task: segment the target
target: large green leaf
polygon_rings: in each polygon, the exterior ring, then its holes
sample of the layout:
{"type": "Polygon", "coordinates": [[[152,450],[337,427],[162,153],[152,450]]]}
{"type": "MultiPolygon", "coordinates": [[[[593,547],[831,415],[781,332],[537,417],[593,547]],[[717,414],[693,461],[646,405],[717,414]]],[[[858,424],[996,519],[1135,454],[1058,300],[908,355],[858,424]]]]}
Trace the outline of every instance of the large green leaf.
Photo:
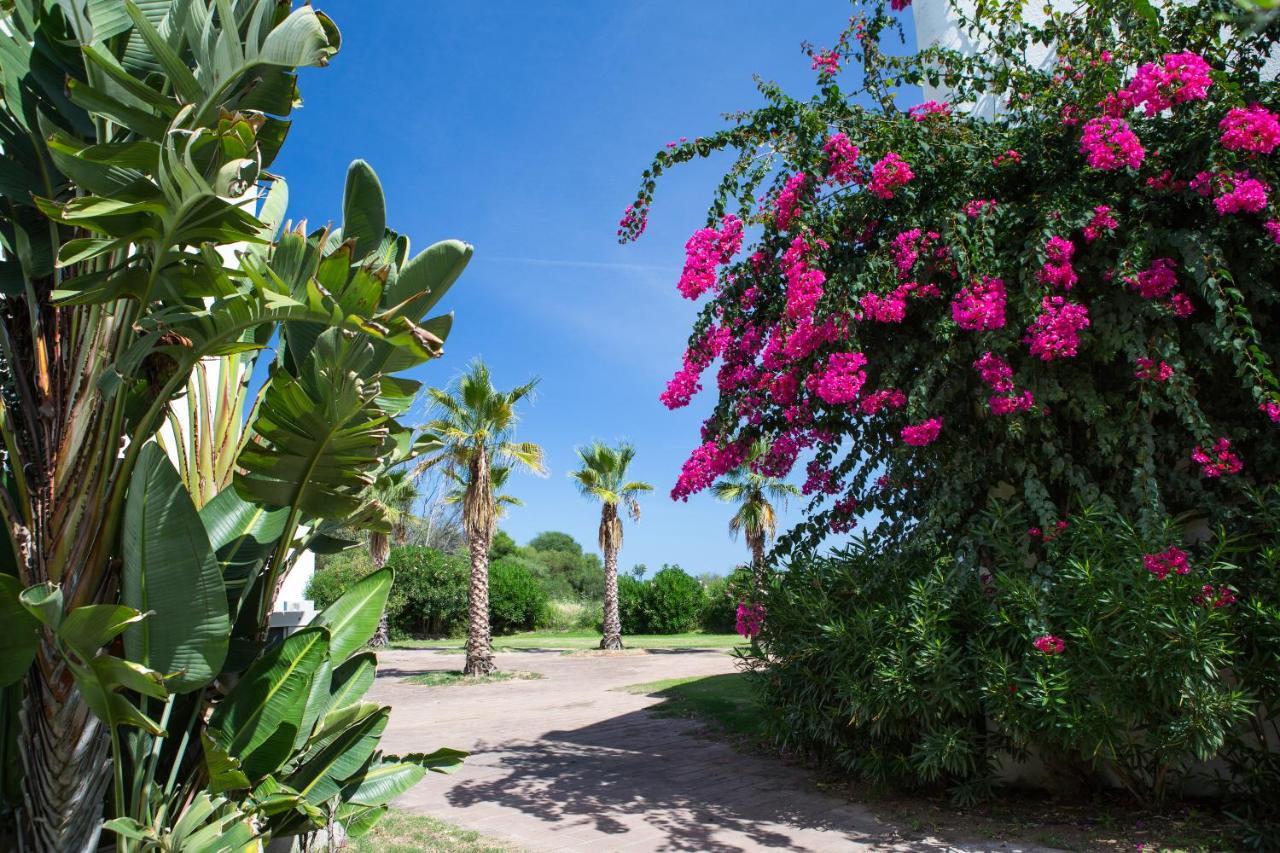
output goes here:
{"type": "Polygon", "coordinates": [[[210,728],[216,730],[215,741],[220,748],[241,760],[242,769],[253,780],[275,770],[290,752],[302,722],[313,676],[329,655],[328,631],[323,628],[306,628],[291,635],[282,643],[270,649],[247,670],[235,687],[215,710],[209,721],[210,728]]]}
{"type": "Polygon", "coordinates": [[[343,238],[355,242],[354,259],[361,259],[378,247],[383,238],[385,229],[385,202],[382,187],[372,167],[364,160],[356,160],[350,164],[347,174],[343,205],[343,238]]]}
{"type": "Polygon", "coordinates": [[[252,584],[283,533],[289,511],[284,508],[272,508],[244,500],[234,487],[226,487],[200,510],[200,516],[221,569],[230,604],[236,612],[247,588],[252,584]]]}
{"type": "Polygon", "coordinates": [[[311,626],[325,626],[330,632],[330,655],[334,661],[342,662],[368,642],[376,630],[382,615],[393,580],[393,572],[389,566],[367,575],[351,587],[336,601],[312,619],[311,626]]]}
{"type": "Polygon", "coordinates": [[[334,670],[331,678],[328,701],[324,714],[354,704],[360,700],[372,685],[376,676],[376,655],[372,652],[363,652],[352,656],[334,670]]]}
{"type": "Polygon", "coordinates": [[[0,687],[8,686],[23,677],[33,660],[39,641],[40,622],[24,607],[19,598],[22,590],[19,580],[10,575],[0,574],[0,622],[5,628],[0,634],[0,687]]]}
{"type": "Polygon", "coordinates": [[[226,655],[230,630],[226,593],[219,566],[202,520],[167,454],[153,442],[142,449],[130,482],[122,529],[122,601],[150,616],[125,632],[125,649],[130,658],[172,676],[169,682],[170,690],[181,693],[203,687],[218,674],[226,655]]]}
{"type": "Polygon", "coordinates": [[[412,258],[402,266],[397,277],[386,289],[383,300],[383,310],[396,309],[396,313],[416,323],[436,305],[462,273],[472,257],[474,250],[471,245],[457,240],[446,240],[434,244],[412,258]]]}
{"type": "Polygon", "coordinates": [[[301,793],[307,801],[317,805],[328,801],[340,792],[343,782],[360,770],[372,756],[388,720],[390,707],[384,706],[342,731],[298,768],[286,781],[301,793]]]}
{"type": "Polygon", "coordinates": [[[409,763],[375,762],[362,772],[348,780],[344,786],[343,799],[349,802],[373,806],[385,804],[407,791],[419,782],[428,773],[423,767],[409,763]]]}

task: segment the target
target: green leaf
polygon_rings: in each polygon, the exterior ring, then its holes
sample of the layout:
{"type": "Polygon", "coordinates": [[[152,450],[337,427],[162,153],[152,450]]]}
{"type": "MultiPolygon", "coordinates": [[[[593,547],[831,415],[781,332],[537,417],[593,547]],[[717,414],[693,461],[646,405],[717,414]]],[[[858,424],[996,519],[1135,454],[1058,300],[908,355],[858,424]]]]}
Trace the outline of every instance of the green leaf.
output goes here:
{"type": "Polygon", "coordinates": [[[427,771],[421,766],[411,763],[376,762],[361,773],[348,780],[344,786],[342,800],[349,802],[373,806],[384,805],[407,791],[424,778],[427,771]]]}
{"type": "Polygon", "coordinates": [[[218,794],[229,790],[246,789],[251,786],[250,779],[240,770],[240,762],[221,748],[206,729],[200,733],[205,767],[209,782],[207,787],[211,793],[218,794]]]}
{"type": "Polygon", "coordinates": [[[441,748],[429,753],[417,753],[400,756],[385,756],[386,760],[405,763],[412,763],[432,772],[445,773],[452,773],[461,767],[464,760],[470,753],[449,748],[441,748]]]}
{"type": "Polygon", "coordinates": [[[44,625],[56,631],[63,618],[63,599],[60,587],[48,582],[41,584],[34,585],[22,591],[19,596],[19,601],[27,611],[44,625]]]}
{"type": "Polygon", "coordinates": [[[374,683],[377,668],[376,655],[372,652],[363,652],[352,656],[334,670],[330,683],[328,702],[324,714],[355,704],[359,701],[374,683]]]}
{"type": "Polygon", "coordinates": [[[199,513],[222,571],[223,581],[231,601],[237,605],[276,546],[287,522],[288,510],[283,508],[271,508],[244,500],[233,486],[225,488],[203,507],[199,513]]]}
{"type": "Polygon", "coordinates": [[[147,620],[125,633],[125,647],[130,658],[167,674],[176,673],[169,681],[170,689],[181,694],[204,686],[217,675],[226,657],[230,629],[226,593],[218,563],[201,518],[167,454],[155,443],[143,447],[130,481],[122,528],[122,600],[142,612],[153,612],[147,620]]]}
{"type": "Polygon", "coordinates": [[[312,678],[329,654],[328,631],[322,628],[306,628],[291,635],[282,643],[270,649],[247,670],[235,687],[215,710],[209,721],[210,728],[219,731],[214,740],[229,754],[240,758],[245,773],[253,780],[274,771],[290,752],[303,718],[312,678]]]}
{"type": "Polygon", "coordinates": [[[0,624],[6,626],[0,636],[0,687],[5,687],[21,679],[30,666],[35,655],[39,641],[40,622],[24,607],[20,599],[21,586],[18,580],[10,575],[0,574],[0,624]]]}
{"type": "Polygon", "coordinates": [[[397,277],[384,291],[384,309],[405,317],[416,323],[435,306],[464,271],[474,252],[473,246],[457,240],[446,240],[432,245],[411,259],[402,266],[397,277]]]}
{"type": "Polygon", "coordinates": [[[333,660],[342,662],[366,644],[376,630],[382,615],[393,580],[393,571],[387,566],[363,578],[350,588],[336,601],[312,619],[311,625],[327,627],[330,632],[330,653],[333,660]]]}
{"type": "Polygon", "coordinates": [[[301,765],[286,781],[295,788],[311,803],[318,805],[331,799],[340,792],[342,782],[357,772],[372,757],[388,719],[390,708],[383,705],[373,713],[363,717],[356,723],[344,729],[301,765]]]}
{"type": "Polygon", "coordinates": [[[343,239],[355,241],[354,259],[360,260],[377,248],[383,238],[385,227],[385,202],[382,187],[371,166],[363,160],[357,160],[351,163],[347,175],[343,205],[343,239]]]}
{"type": "Polygon", "coordinates": [[[144,621],[145,615],[135,608],[124,605],[110,604],[79,606],[65,616],[57,630],[58,636],[86,660],[92,658],[101,647],[133,625],[144,621]]]}

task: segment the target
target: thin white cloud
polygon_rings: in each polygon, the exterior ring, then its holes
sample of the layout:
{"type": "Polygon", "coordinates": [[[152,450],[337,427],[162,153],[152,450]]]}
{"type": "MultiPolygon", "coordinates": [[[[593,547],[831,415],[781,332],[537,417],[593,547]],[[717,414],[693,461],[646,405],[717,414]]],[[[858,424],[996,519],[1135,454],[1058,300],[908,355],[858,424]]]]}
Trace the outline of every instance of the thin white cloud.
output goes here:
{"type": "Polygon", "coordinates": [[[659,272],[674,275],[678,274],[678,269],[669,266],[580,260],[533,258],[521,257],[484,256],[483,260],[494,262],[515,263],[539,266],[554,267],[598,269],[608,269],[635,272],[659,272]]]}

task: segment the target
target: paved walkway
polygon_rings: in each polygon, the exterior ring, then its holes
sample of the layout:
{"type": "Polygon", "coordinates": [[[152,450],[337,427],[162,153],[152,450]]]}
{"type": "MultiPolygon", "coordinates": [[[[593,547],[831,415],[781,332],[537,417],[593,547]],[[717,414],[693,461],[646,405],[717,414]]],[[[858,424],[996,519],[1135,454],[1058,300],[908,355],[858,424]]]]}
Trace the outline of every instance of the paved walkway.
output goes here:
{"type": "Polygon", "coordinates": [[[708,851],[712,853],[765,850],[854,851],[1033,850],[1001,844],[954,846],[927,839],[906,840],[864,808],[818,791],[806,772],[769,757],[746,755],[699,733],[695,722],[651,716],[645,709],[662,700],[623,692],[616,688],[668,678],[732,672],[734,660],[727,653],[672,650],[616,656],[567,656],[550,650],[497,654],[499,668],[542,673],[542,680],[431,688],[404,683],[404,677],[429,671],[461,669],[462,657],[426,651],[394,651],[381,654],[379,677],[368,698],[394,706],[382,748],[393,754],[450,746],[472,752],[463,769],[451,777],[433,774],[396,802],[396,806],[504,839],[528,851],[708,851]]]}

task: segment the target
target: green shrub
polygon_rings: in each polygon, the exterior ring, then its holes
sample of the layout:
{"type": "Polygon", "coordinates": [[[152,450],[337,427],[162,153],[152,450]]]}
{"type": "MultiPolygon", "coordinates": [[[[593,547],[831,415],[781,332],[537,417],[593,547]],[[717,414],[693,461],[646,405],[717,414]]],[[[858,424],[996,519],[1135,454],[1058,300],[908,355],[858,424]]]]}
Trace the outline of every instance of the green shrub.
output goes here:
{"type": "MultiPolygon", "coordinates": [[[[466,621],[469,574],[469,563],[462,556],[445,554],[429,547],[393,547],[388,563],[396,575],[388,600],[387,613],[392,634],[398,636],[446,636],[463,629],[466,621]]],[[[307,594],[320,610],[329,605],[358,580],[373,571],[373,563],[364,549],[352,550],[328,557],[312,577],[307,594]]]]}
{"type": "Polygon", "coordinates": [[[644,584],[643,609],[644,633],[669,634],[688,632],[697,629],[705,600],[705,594],[700,582],[677,566],[665,566],[644,584]]]}
{"type": "Polygon", "coordinates": [[[538,629],[566,631],[595,629],[602,618],[602,602],[572,598],[553,598],[549,599],[540,616],[537,625],[538,629]]]}
{"type": "Polygon", "coordinates": [[[1183,541],[1176,526],[1146,538],[1112,515],[1085,510],[1050,537],[1030,537],[1014,512],[987,515],[977,532],[986,546],[978,553],[939,556],[862,540],[830,556],[794,562],[768,591],[766,628],[751,653],[775,737],[871,781],[910,788],[947,787],[964,800],[988,791],[999,759],[1037,754],[1062,782],[1099,785],[1112,778],[1144,802],[1172,795],[1198,764],[1219,757],[1236,766],[1238,779],[1262,776],[1276,782],[1277,756],[1251,748],[1253,726],[1263,727],[1261,711],[1280,700],[1274,664],[1280,645],[1280,548],[1272,532],[1280,522],[1280,492],[1272,488],[1267,504],[1231,533],[1196,545],[1183,541]],[[1145,567],[1144,558],[1173,546],[1187,553],[1189,571],[1160,577],[1145,567]],[[1047,653],[1035,645],[1042,636],[1062,639],[1061,653],[1047,653]]]}
{"type": "MultiPolygon", "coordinates": [[[[648,583],[630,575],[620,575],[618,579],[619,607],[621,625],[624,634],[640,634],[649,633],[645,602],[648,583]]],[[[598,612],[594,624],[597,630],[602,630],[602,612],[598,612]]]]}
{"type": "Polygon", "coordinates": [[[711,633],[733,633],[736,628],[737,607],[740,600],[749,593],[752,575],[750,568],[738,567],[727,577],[712,578],[704,586],[705,599],[699,619],[701,629],[711,633]]]}
{"type": "Polygon", "coordinates": [[[506,557],[489,565],[491,627],[494,633],[503,634],[531,630],[536,626],[547,605],[548,596],[532,572],[517,558],[506,557]]]}

